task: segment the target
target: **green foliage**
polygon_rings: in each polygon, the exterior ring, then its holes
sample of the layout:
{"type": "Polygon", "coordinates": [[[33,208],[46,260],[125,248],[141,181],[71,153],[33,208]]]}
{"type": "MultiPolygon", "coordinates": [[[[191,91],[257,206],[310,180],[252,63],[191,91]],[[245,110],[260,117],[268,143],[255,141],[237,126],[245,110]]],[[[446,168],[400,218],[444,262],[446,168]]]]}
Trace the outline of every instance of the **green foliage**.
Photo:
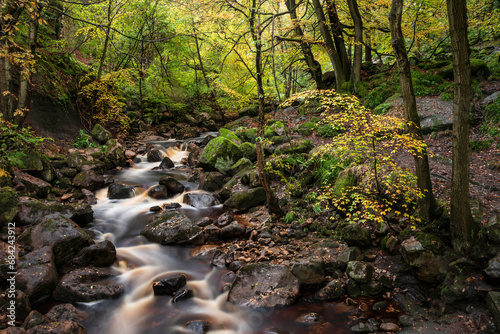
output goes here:
{"type": "Polygon", "coordinates": [[[491,141],[485,140],[471,140],[469,143],[470,150],[475,151],[479,151],[487,149],[491,147],[491,141]]]}
{"type": "Polygon", "coordinates": [[[315,129],[316,132],[319,136],[327,138],[332,138],[343,132],[345,130],[342,126],[337,124],[333,124],[329,122],[320,122],[315,129]]]}
{"type": "Polygon", "coordinates": [[[295,212],[293,211],[291,211],[287,213],[284,218],[284,222],[288,224],[292,223],[295,219],[296,218],[295,216],[295,212]]]}
{"type": "Polygon", "coordinates": [[[79,148],[94,148],[98,146],[95,143],[91,141],[91,136],[85,133],[85,130],[81,129],[80,130],[75,142],[73,144],[74,147],[79,148]]]}

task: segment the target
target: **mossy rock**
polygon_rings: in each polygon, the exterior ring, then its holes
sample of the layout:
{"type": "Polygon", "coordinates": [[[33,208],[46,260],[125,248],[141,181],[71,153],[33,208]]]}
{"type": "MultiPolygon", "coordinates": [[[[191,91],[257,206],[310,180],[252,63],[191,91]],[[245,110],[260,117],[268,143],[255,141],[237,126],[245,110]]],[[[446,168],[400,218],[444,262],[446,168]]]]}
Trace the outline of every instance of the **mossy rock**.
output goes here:
{"type": "Polygon", "coordinates": [[[256,128],[246,128],[248,129],[243,129],[238,131],[237,134],[237,136],[241,139],[246,142],[255,143],[256,138],[257,136],[257,132],[258,132],[256,128]]]}
{"type": "Polygon", "coordinates": [[[431,251],[436,254],[441,254],[443,251],[445,247],[444,243],[435,235],[427,233],[421,232],[417,232],[415,238],[421,243],[424,248],[431,251]]]}
{"type": "Polygon", "coordinates": [[[0,227],[12,222],[18,211],[19,198],[16,191],[15,191],[10,187],[4,187],[0,189],[0,227]]]}
{"type": "Polygon", "coordinates": [[[238,146],[230,140],[223,137],[217,137],[209,142],[209,143],[202,152],[199,159],[199,166],[209,171],[219,171],[223,174],[227,174],[227,172],[232,165],[242,157],[242,153],[238,146]],[[230,165],[227,169],[222,165],[230,165]]]}
{"type": "Polygon", "coordinates": [[[263,187],[260,187],[251,189],[247,190],[244,190],[232,195],[224,204],[224,211],[233,211],[240,212],[245,211],[253,207],[264,204],[266,201],[266,194],[263,187]]]}
{"type": "Polygon", "coordinates": [[[259,105],[253,105],[244,108],[241,110],[239,112],[240,117],[247,116],[254,117],[258,116],[259,110],[259,105]]]}
{"type": "Polygon", "coordinates": [[[477,79],[475,80],[482,81],[487,80],[491,72],[487,64],[484,60],[480,59],[472,58],[470,61],[471,74],[472,78],[477,79]]]}
{"type": "Polygon", "coordinates": [[[240,138],[231,131],[227,129],[223,128],[222,127],[219,131],[219,137],[222,137],[227,139],[233,142],[234,144],[239,145],[240,145],[242,141],[241,142],[240,138]]]}
{"type": "Polygon", "coordinates": [[[253,163],[248,159],[244,157],[240,159],[232,166],[231,165],[230,174],[233,175],[240,173],[241,171],[245,171],[249,170],[253,167],[253,163]]]}
{"type": "Polygon", "coordinates": [[[297,154],[304,153],[308,153],[312,150],[314,146],[310,140],[304,139],[300,139],[298,140],[292,140],[291,142],[280,145],[277,149],[277,154],[291,154],[295,153],[297,154]]]}
{"type": "Polygon", "coordinates": [[[97,141],[102,144],[106,142],[112,138],[112,137],[111,133],[104,128],[101,124],[96,124],[93,128],[91,132],[92,137],[97,141]]]}
{"type": "Polygon", "coordinates": [[[253,162],[255,162],[257,157],[256,145],[249,142],[246,142],[240,145],[240,150],[242,153],[243,157],[244,157],[253,162]]]}
{"type": "Polygon", "coordinates": [[[335,183],[333,190],[333,195],[336,196],[341,197],[347,188],[351,187],[356,186],[357,182],[357,178],[353,171],[350,169],[341,172],[338,177],[335,183]]]}

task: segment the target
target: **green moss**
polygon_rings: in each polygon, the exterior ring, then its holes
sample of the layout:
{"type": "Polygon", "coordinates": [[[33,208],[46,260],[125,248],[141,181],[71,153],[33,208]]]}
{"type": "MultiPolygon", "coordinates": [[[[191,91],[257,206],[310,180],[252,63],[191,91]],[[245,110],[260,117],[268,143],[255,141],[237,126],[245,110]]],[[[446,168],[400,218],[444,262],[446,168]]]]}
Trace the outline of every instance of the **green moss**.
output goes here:
{"type": "Polygon", "coordinates": [[[227,129],[223,128],[219,130],[219,136],[227,139],[233,142],[234,144],[239,145],[241,144],[241,140],[234,133],[227,129]]]}
{"type": "Polygon", "coordinates": [[[432,234],[421,232],[417,232],[416,235],[416,239],[421,243],[424,248],[431,251],[436,254],[440,254],[444,248],[445,247],[443,242],[436,236],[432,234]]]}
{"type": "Polygon", "coordinates": [[[490,148],[492,143],[490,142],[492,141],[484,140],[471,140],[469,143],[470,149],[473,151],[481,151],[490,148]]]}
{"type": "Polygon", "coordinates": [[[335,183],[333,190],[333,195],[341,197],[343,192],[345,192],[345,189],[355,186],[357,183],[357,179],[355,175],[351,170],[347,170],[346,172],[342,173],[340,173],[338,178],[335,183]]]}

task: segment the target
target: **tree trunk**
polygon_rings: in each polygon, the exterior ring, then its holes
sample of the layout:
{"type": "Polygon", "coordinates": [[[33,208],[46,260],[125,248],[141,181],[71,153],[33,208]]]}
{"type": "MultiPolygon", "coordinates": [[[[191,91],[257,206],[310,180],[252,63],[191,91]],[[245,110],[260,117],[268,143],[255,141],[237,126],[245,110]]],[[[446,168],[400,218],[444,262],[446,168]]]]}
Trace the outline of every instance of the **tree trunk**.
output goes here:
{"type": "Polygon", "coordinates": [[[469,154],[469,121],[471,76],[468,39],[467,34],[467,13],[466,0],[447,0],[447,7],[453,57],[454,87],[453,122],[453,157],[450,207],[451,211],[451,225],[452,241],[454,249],[466,255],[472,248],[476,234],[476,228],[471,213],[469,195],[469,171],[470,167],[469,154]]]}
{"type": "Polygon", "coordinates": [[[100,80],[102,75],[105,60],[107,52],[110,37],[111,29],[111,25],[113,20],[111,15],[113,0],[109,0],[108,5],[108,10],[107,14],[108,18],[108,22],[107,27],[105,33],[105,39],[102,54],[100,60],[97,76],[97,80],[100,80]]]}
{"type": "Polygon", "coordinates": [[[343,86],[346,81],[345,71],[343,67],[339,56],[335,48],[335,44],[326,24],[326,20],[323,9],[319,0],[312,0],[322,36],[325,43],[325,47],[330,58],[333,67],[335,72],[336,80],[336,87],[339,91],[343,89],[343,86]]]}
{"type": "Polygon", "coordinates": [[[365,61],[371,63],[372,63],[372,59],[371,44],[371,34],[369,31],[365,31],[365,61]]]}
{"type": "Polygon", "coordinates": [[[358,7],[357,0],[348,0],[349,10],[354,23],[355,37],[354,55],[353,62],[353,67],[351,75],[353,86],[354,91],[357,92],[357,87],[361,79],[362,52],[363,34],[363,25],[361,16],[358,7]]]}
{"type": "Polygon", "coordinates": [[[322,72],[320,63],[316,61],[312,52],[310,43],[306,42],[305,40],[303,31],[299,23],[295,7],[297,6],[295,0],[286,0],[285,3],[287,8],[290,13],[290,17],[292,21],[296,21],[294,30],[296,34],[302,41],[300,44],[301,49],[310,74],[313,80],[315,81],[317,89],[326,89],[322,79],[322,72]]]}
{"type": "MultiPolygon", "coordinates": [[[[258,138],[263,138],[264,116],[264,110],[265,100],[262,76],[263,76],[262,57],[262,32],[260,29],[260,22],[255,25],[255,19],[260,20],[259,12],[261,4],[261,0],[259,0],[258,8],[256,5],[256,0],[252,0],[253,5],[251,10],[250,27],[252,34],[252,38],[255,44],[255,59],[256,73],[255,75],[257,86],[259,106],[258,125],[258,138]]],[[[258,174],[266,194],[267,206],[270,213],[279,216],[283,216],[284,212],[280,207],[276,197],[270,186],[264,166],[264,154],[261,140],[256,141],[257,160],[258,174]]]]}
{"type": "MultiPolygon", "coordinates": [[[[401,21],[403,5],[403,0],[392,0],[392,8],[389,16],[392,44],[396,58],[399,71],[401,90],[403,96],[405,117],[408,123],[408,130],[411,136],[423,142],[423,137],[421,131],[415,96],[412,84],[411,72],[404,41],[404,37],[401,28],[401,21]]],[[[425,196],[419,200],[419,206],[422,217],[425,221],[430,221],[436,214],[437,205],[433,193],[427,154],[425,149],[421,154],[414,154],[416,169],[418,187],[425,196]]]]}
{"type": "Polygon", "coordinates": [[[339,19],[335,3],[335,1],[329,0],[327,2],[327,10],[330,22],[330,29],[333,36],[335,47],[339,56],[340,60],[344,73],[346,82],[350,80],[351,72],[351,62],[347,53],[345,42],[343,36],[342,26],[339,19]]]}

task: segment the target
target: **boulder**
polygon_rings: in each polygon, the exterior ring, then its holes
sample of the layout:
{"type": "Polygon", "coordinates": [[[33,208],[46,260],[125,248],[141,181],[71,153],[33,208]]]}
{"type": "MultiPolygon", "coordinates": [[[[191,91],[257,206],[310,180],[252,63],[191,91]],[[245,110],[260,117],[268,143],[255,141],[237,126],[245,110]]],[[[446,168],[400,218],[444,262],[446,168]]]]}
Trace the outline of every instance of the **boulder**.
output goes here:
{"type": "Polygon", "coordinates": [[[35,305],[48,299],[52,294],[58,282],[58,274],[53,259],[53,255],[51,247],[44,247],[29,253],[19,259],[17,268],[16,287],[24,292],[29,298],[31,305],[35,305]]]}
{"type": "Polygon", "coordinates": [[[243,172],[249,170],[253,167],[253,163],[248,159],[243,157],[244,158],[239,159],[235,164],[231,166],[230,170],[228,170],[228,174],[232,176],[233,175],[235,175],[243,171],[243,172]]]}
{"type": "Polygon", "coordinates": [[[29,330],[31,328],[36,326],[45,324],[50,323],[50,320],[44,315],[38,311],[34,310],[29,314],[24,321],[22,326],[25,330],[29,330]]]}
{"type": "Polygon", "coordinates": [[[241,151],[244,158],[246,158],[252,162],[255,162],[257,158],[257,156],[256,145],[248,142],[244,142],[244,143],[240,145],[240,151],[241,151]]]}
{"type": "Polygon", "coordinates": [[[42,324],[34,327],[27,331],[26,334],[85,334],[87,333],[84,327],[80,324],[76,322],[70,321],[62,321],[60,322],[51,322],[46,324],[42,324]]]}
{"type": "Polygon", "coordinates": [[[200,178],[199,189],[211,192],[219,190],[224,184],[225,178],[225,176],[218,172],[203,172],[200,178]]]}
{"type": "Polygon", "coordinates": [[[488,261],[487,267],[485,268],[483,272],[487,279],[492,282],[496,283],[500,283],[500,255],[497,255],[488,261]]]}
{"type": "Polygon", "coordinates": [[[119,274],[110,268],[101,268],[87,267],[74,270],[63,276],[60,280],[53,294],[55,300],[72,303],[79,302],[89,302],[104,299],[113,299],[119,297],[124,293],[125,289],[123,285],[108,279],[119,274]]]}
{"type": "Polygon", "coordinates": [[[219,204],[217,200],[213,195],[205,193],[188,193],[184,195],[183,199],[183,203],[190,205],[196,208],[210,207],[219,204]]]}
{"type": "Polygon", "coordinates": [[[47,182],[33,176],[19,171],[14,171],[14,183],[22,185],[29,193],[34,193],[36,197],[41,198],[46,198],[50,192],[52,186],[47,182]]]}
{"type": "Polygon", "coordinates": [[[148,192],[148,196],[154,199],[166,199],[169,197],[169,193],[167,187],[164,185],[158,185],[151,188],[150,188],[148,192]]]}
{"type": "Polygon", "coordinates": [[[54,258],[54,262],[57,269],[60,269],[64,264],[68,262],[81,250],[85,247],[95,242],[88,236],[84,230],[68,218],[60,215],[51,215],[47,217],[39,224],[34,227],[31,233],[31,242],[34,249],[38,249],[47,246],[51,248],[54,258]]]}
{"type": "Polygon", "coordinates": [[[152,150],[148,151],[147,156],[147,160],[150,162],[161,162],[167,155],[164,149],[162,148],[153,148],[152,150]]]}
{"type": "Polygon", "coordinates": [[[223,137],[218,137],[209,142],[202,152],[199,158],[199,166],[208,171],[218,171],[225,175],[232,165],[242,157],[242,154],[239,148],[239,146],[230,140],[223,137]]]}
{"type": "Polygon", "coordinates": [[[84,153],[77,152],[73,152],[67,159],[68,167],[74,168],[78,170],[79,172],[85,170],[93,170],[97,172],[103,172],[105,168],[105,163],[96,158],[95,158],[88,154],[84,153]]]}
{"type": "Polygon", "coordinates": [[[93,191],[103,188],[106,184],[104,176],[92,170],[86,170],[77,174],[73,180],[72,183],[73,186],[86,189],[93,191]]]}
{"type": "Polygon", "coordinates": [[[241,143],[242,142],[238,136],[236,135],[231,131],[225,128],[221,128],[219,131],[219,137],[225,138],[231,141],[235,144],[239,146],[241,143]]]}
{"type": "Polygon", "coordinates": [[[161,280],[153,282],[153,287],[152,285],[153,291],[155,296],[166,295],[172,296],[176,294],[178,290],[186,285],[186,276],[182,274],[173,274],[166,278],[162,278],[161,280]]]}
{"type": "Polygon", "coordinates": [[[185,189],[184,185],[172,177],[167,175],[160,177],[159,184],[162,185],[166,186],[169,191],[173,194],[179,194],[185,191],[185,189]]]}
{"type": "Polygon", "coordinates": [[[159,166],[160,169],[169,169],[175,167],[175,165],[172,160],[168,157],[164,157],[161,162],[159,166]]]}
{"type": "Polygon", "coordinates": [[[496,245],[500,244],[500,215],[496,215],[491,217],[486,227],[486,231],[487,237],[489,242],[496,245]]]}
{"type": "Polygon", "coordinates": [[[201,228],[191,221],[188,217],[181,213],[174,211],[165,211],[142,229],[140,234],[144,236],[150,241],[166,245],[169,244],[188,244],[196,242],[202,233],[201,228]]]}
{"type": "Polygon", "coordinates": [[[447,264],[443,257],[434,253],[434,252],[429,249],[424,247],[422,243],[414,237],[412,237],[402,242],[400,250],[404,260],[411,268],[413,274],[421,280],[430,283],[438,283],[444,279],[447,264]]]}
{"type": "Polygon", "coordinates": [[[348,247],[341,251],[341,252],[337,258],[337,264],[335,269],[339,269],[343,271],[346,269],[347,265],[348,262],[357,260],[362,254],[361,250],[357,247],[348,247]]]}
{"type": "Polygon", "coordinates": [[[346,294],[346,290],[344,285],[340,280],[336,279],[335,279],[331,281],[324,287],[316,293],[315,298],[320,300],[329,301],[340,298],[346,294]]]}
{"type": "Polygon", "coordinates": [[[46,316],[51,322],[62,321],[73,321],[80,322],[89,318],[89,314],[88,314],[77,309],[76,307],[69,303],[65,304],[60,304],[53,306],[47,314],[46,312],[46,316]]]}
{"type": "Polygon", "coordinates": [[[73,258],[69,264],[69,267],[74,268],[91,266],[98,267],[106,267],[110,266],[115,262],[116,258],[116,249],[114,245],[111,241],[107,240],[86,247],[80,250],[77,255],[73,258]]]}
{"type": "Polygon", "coordinates": [[[15,218],[20,225],[31,225],[40,223],[44,217],[56,213],[62,216],[70,219],[79,225],[84,226],[93,221],[94,217],[91,205],[84,203],[80,204],[76,203],[63,203],[48,201],[42,201],[33,199],[26,197],[20,197],[19,210],[17,215],[15,218]]]}
{"type": "Polygon", "coordinates": [[[370,246],[370,237],[369,233],[365,230],[358,224],[348,224],[343,228],[342,233],[342,238],[348,245],[352,247],[357,247],[364,248],[370,246]]]}
{"type": "Polygon", "coordinates": [[[118,141],[114,139],[111,139],[106,142],[105,147],[105,152],[104,159],[111,163],[111,167],[122,166],[126,165],[126,160],[127,160],[125,156],[123,147],[118,141]]]}
{"type": "Polygon", "coordinates": [[[298,260],[300,261],[290,263],[291,273],[298,279],[300,285],[315,285],[322,284],[325,278],[324,266],[324,262],[320,260],[298,260]]]}
{"type": "Polygon", "coordinates": [[[18,212],[19,198],[16,191],[9,187],[2,187],[0,190],[0,228],[9,223],[11,223],[14,218],[18,212]]]}
{"type": "Polygon", "coordinates": [[[299,294],[299,283],[297,279],[286,266],[278,265],[272,265],[268,263],[257,263],[244,266],[238,272],[234,281],[231,286],[228,296],[228,301],[234,304],[247,307],[267,307],[286,306],[292,304],[297,298],[299,294]]]}
{"type": "Polygon", "coordinates": [[[374,269],[372,265],[368,263],[360,261],[351,261],[347,263],[347,268],[346,272],[348,276],[359,284],[366,284],[370,282],[373,276],[374,269]]]}
{"type": "Polygon", "coordinates": [[[246,230],[245,226],[235,221],[234,221],[220,229],[220,237],[228,239],[238,237],[244,234],[246,230]]]}
{"type": "Polygon", "coordinates": [[[224,204],[224,211],[231,211],[240,212],[245,211],[253,207],[264,204],[266,201],[266,194],[263,187],[260,187],[241,191],[232,195],[224,204]]]}
{"type": "Polygon", "coordinates": [[[116,182],[109,185],[107,193],[107,197],[110,199],[125,199],[134,197],[136,194],[135,186],[127,185],[120,183],[116,182]]]}
{"type": "Polygon", "coordinates": [[[312,150],[314,146],[310,140],[304,139],[295,139],[290,142],[282,144],[276,148],[277,152],[279,150],[280,154],[292,154],[294,153],[299,154],[304,153],[308,153],[312,150]]]}
{"type": "Polygon", "coordinates": [[[95,139],[98,143],[103,144],[105,143],[112,138],[112,137],[111,133],[104,128],[101,124],[96,124],[92,129],[91,134],[93,139],[95,139]]]}

